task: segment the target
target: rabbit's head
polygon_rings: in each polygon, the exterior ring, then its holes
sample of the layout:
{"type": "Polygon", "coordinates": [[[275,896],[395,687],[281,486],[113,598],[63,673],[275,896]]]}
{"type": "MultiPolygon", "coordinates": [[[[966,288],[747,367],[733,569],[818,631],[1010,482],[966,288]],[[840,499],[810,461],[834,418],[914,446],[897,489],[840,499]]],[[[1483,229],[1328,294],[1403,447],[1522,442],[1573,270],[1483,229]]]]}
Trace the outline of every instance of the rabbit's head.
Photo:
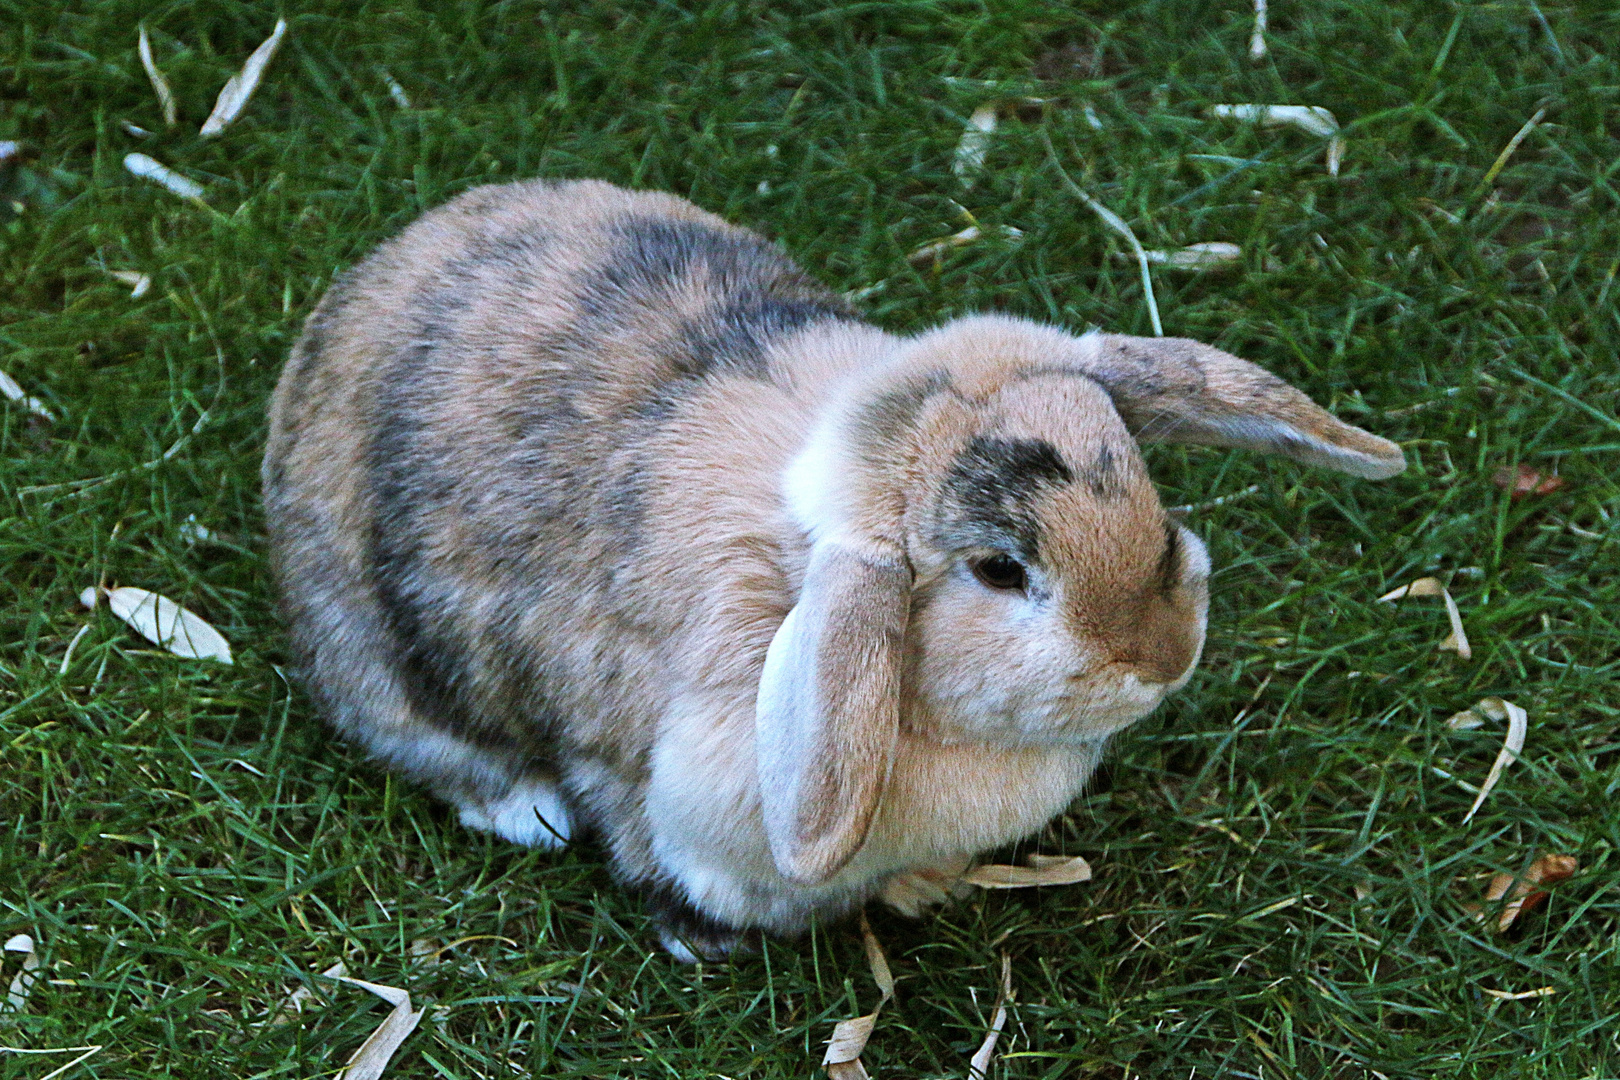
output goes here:
{"type": "Polygon", "coordinates": [[[900,733],[937,741],[1012,747],[1100,740],[1146,714],[1188,678],[1203,645],[1209,564],[1203,543],[1166,513],[1148,476],[1137,442],[1163,441],[1259,449],[1370,478],[1392,477],[1405,467],[1399,447],[1334,419],[1298,391],[1252,364],[1190,340],[1071,334],[1006,317],[961,319],[906,343],[899,356],[854,381],[828,409],[784,476],[784,499],[812,545],[799,600],[771,642],[759,690],[757,748],[766,829],[778,869],[789,879],[814,884],[835,874],[861,846],[880,799],[900,733]]]}

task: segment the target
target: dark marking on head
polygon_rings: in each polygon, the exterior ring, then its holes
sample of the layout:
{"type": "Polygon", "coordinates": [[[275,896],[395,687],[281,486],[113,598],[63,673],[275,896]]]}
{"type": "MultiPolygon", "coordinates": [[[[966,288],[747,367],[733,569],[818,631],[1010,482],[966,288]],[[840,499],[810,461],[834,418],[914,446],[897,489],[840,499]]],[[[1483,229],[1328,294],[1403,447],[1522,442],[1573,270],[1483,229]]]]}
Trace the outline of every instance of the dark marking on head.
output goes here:
{"type": "Polygon", "coordinates": [[[1093,495],[1100,499],[1114,501],[1125,497],[1130,490],[1126,479],[1131,466],[1130,458],[1105,442],[1100,447],[1092,463],[1082,469],[1081,476],[1093,495]]]}
{"type": "Polygon", "coordinates": [[[859,407],[850,423],[850,433],[858,454],[864,460],[871,462],[885,461],[904,440],[914,426],[917,416],[930,399],[951,389],[951,381],[947,372],[940,370],[914,376],[885,391],[859,407]]]}
{"type": "Polygon", "coordinates": [[[1182,543],[1178,526],[1172,522],[1166,520],[1164,527],[1166,543],[1158,565],[1157,573],[1160,592],[1167,596],[1174,592],[1181,582],[1183,567],[1183,558],[1182,543]]]}
{"type": "Polygon", "coordinates": [[[1039,557],[1040,530],[1033,502],[1042,489],[1074,482],[1074,475],[1056,448],[1045,440],[1007,439],[975,436],[953,461],[944,484],[936,514],[935,540],[943,546],[960,550],[976,546],[1008,551],[1028,562],[1039,557]]]}

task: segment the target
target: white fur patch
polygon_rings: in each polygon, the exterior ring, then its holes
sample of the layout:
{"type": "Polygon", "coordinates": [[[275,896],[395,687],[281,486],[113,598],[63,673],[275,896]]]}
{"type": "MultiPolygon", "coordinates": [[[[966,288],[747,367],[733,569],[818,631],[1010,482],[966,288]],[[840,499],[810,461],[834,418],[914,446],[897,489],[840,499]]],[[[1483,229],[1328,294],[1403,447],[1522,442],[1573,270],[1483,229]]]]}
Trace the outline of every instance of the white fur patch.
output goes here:
{"type": "Polygon", "coordinates": [[[459,802],[460,822],[469,828],[493,833],[509,841],[530,847],[559,848],[570,839],[572,832],[571,816],[556,785],[549,780],[530,779],[520,781],[502,798],[488,802],[459,802]]]}
{"type": "Polygon", "coordinates": [[[838,533],[844,514],[834,487],[840,480],[848,480],[837,448],[838,436],[832,426],[825,421],[817,426],[804,448],[789,462],[782,475],[782,493],[784,501],[794,520],[813,542],[838,533]]]}

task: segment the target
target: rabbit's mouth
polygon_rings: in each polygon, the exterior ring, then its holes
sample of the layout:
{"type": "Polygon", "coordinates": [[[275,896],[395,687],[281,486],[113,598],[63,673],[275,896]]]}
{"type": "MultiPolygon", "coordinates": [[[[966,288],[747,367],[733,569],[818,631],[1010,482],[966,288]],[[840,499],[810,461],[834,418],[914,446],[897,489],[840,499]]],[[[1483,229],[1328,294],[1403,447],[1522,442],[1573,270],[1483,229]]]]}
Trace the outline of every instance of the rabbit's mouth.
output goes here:
{"type": "Polygon", "coordinates": [[[1104,672],[1045,694],[1000,690],[962,695],[948,702],[920,698],[909,708],[905,726],[908,733],[945,744],[976,743],[1016,747],[1089,743],[1105,740],[1154,711],[1171,688],[1168,684],[1140,680],[1132,671],[1104,672]]]}

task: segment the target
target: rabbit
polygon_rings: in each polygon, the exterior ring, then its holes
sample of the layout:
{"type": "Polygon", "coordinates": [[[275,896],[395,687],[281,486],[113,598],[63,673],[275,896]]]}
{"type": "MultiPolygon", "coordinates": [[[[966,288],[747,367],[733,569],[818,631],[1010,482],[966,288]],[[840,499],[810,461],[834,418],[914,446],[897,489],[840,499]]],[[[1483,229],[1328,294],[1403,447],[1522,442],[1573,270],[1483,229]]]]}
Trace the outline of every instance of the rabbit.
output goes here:
{"type": "Polygon", "coordinates": [[[619,881],[646,896],[668,951],[694,961],[845,914],[878,894],[911,911],[938,900],[974,856],[1037,831],[1080,793],[1111,738],[1187,682],[1203,647],[1210,565],[1204,544],[1163,509],[1137,445],[1155,441],[1257,449],[1371,479],[1403,471],[1400,447],[1339,421],[1263,369],[1193,340],[1082,334],[996,314],[965,317],[907,338],[868,325],[763,238],[666,193],[628,191],[600,181],[534,181],[479,187],[426,214],[332,285],[308,319],[274,392],[262,476],[272,560],[293,648],[314,702],[339,734],[454,805],[464,826],[544,849],[594,834],[619,881]]]}

